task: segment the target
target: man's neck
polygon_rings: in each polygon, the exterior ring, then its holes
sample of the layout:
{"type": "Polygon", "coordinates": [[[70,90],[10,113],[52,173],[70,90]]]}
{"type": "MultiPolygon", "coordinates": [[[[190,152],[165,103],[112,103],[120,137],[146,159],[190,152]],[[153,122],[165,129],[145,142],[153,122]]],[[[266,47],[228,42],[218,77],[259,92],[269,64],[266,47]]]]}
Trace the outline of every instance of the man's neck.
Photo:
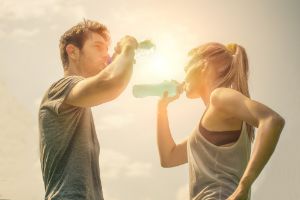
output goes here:
{"type": "Polygon", "coordinates": [[[77,76],[75,75],[79,76],[83,76],[83,75],[76,67],[72,66],[68,66],[64,68],[64,77],[69,76],[74,76],[72,75],[77,76]]]}

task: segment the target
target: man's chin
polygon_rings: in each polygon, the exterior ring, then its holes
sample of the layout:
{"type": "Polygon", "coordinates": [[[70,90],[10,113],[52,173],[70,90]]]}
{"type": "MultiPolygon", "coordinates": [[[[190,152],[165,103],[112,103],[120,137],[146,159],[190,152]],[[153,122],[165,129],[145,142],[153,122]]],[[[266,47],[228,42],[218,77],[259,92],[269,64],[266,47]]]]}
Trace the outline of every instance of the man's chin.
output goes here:
{"type": "Polygon", "coordinates": [[[96,74],[100,72],[106,68],[108,66],[106,65],[100,65],[96,71],[95,69],[96,73],[95,71],[96,74]]]}
{"type": "Polygon", "coordinates": [[[101,64],[99,68],[100,68],[100,72],[101,71],[107,67],[108,65],[108,63],[103,63],[105,64],[101,64]]]}

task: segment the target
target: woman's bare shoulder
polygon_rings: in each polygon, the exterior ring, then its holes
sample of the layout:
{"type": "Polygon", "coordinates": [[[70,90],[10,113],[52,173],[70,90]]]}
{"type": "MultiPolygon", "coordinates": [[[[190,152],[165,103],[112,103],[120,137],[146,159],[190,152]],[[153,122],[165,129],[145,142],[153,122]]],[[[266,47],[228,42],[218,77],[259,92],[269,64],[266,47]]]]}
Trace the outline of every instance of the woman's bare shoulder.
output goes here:
{"type": "Polygon", "coordinates": [[[210,96],[210,102],[213,106],[217,107],[221,106],[221,107],[228,104],[233,104],[237,101],[239,101],[247,99],[248,97],[244,95],[240,92],[234,89],[230,88],[222,87],[220,87],[213,90],[210,96]]]}

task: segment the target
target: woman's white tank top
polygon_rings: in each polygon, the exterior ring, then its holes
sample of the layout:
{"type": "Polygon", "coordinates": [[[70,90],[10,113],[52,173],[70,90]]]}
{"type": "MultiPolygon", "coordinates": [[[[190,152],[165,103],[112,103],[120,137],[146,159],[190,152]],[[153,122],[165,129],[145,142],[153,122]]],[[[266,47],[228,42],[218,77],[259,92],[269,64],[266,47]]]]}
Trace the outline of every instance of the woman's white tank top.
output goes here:
{"type": "MultiPolygon", "coordinates": [[[[199,131],[199,126],[197,125],[188,139],[187,146],[187,151],[189,167],[189,176],[190,198],[192,200],[224,200],[234,192],[244,172],[249,160],[251,152],[251,143],[247,133],[246,123],[243,122],[241,133],[238,140],[233,144],[229,146],[216,146],[204,138],[199,131]]],[[[247,200],[250,200],[250,195],[251,191],[249,191],[249,195],[247,200]]]]}

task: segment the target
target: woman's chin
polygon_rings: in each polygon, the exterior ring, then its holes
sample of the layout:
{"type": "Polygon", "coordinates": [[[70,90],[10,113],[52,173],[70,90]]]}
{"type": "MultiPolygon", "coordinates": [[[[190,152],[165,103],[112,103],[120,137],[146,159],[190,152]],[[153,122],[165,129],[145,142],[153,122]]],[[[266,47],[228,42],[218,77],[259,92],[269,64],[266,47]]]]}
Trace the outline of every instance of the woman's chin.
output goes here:
{"type": "Polygon", "coordinates": [[[201,97],[199,95],[188,91],[185,91],[185,94],[187,98],[191,99],[195,99],[201,97]]]}
{"type": "Polygon", "coordinates": [[[186,97],[190,99],[193,99],[197,97],[194,97],[191,93],[187,92],[185,92],[186,97]]]}

